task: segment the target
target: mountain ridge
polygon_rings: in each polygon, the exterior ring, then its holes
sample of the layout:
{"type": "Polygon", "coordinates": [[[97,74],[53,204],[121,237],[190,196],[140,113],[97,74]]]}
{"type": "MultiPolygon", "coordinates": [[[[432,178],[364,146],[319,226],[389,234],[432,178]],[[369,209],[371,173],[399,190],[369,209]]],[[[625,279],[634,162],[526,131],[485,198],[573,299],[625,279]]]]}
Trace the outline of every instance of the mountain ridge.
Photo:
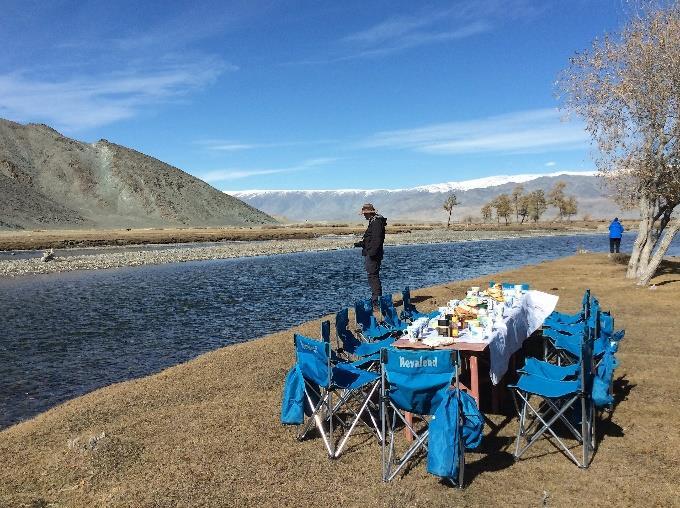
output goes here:
{"type": "MultiPolygon", "coordinates": [[[[456,192],[459,203],[454,209],[454,218],[458,220],[468,216],[479,220],[481,207],[501,193],[511,193],[516,186],[521,184],[527,193],[540,189],[547,193],[558,180],[566,183],[565,193],[576,196],[579,210],[576,217],[609,218],[616,215],[629,218],[636,217],[635,212],[622,210],[615,202],[608,197],[600,179],[592,172],[559,171],[545,174],[502,175],[413,187],[409,189],[350,189],[328,190],[253,190],[232,192],[233,195],[272,215],[294,221],[313,220],[318,221],[355,220],[362,203],[370,201],[385,215],[399,220],[436,221],[446,220],[443,204],[450,192],[456,192]]],[[[544,218],[555,216],[557,210],[549,209],[544,218]]]]}
{"type": "Polygon", "coordinates": [[[232,196],[227,195],[178,168],[135,150],[102,139],[94,143],[85,143],[68,138],[46,124],[21,124],[0,118],[0,229],[61,228],[163,227],[194,226],[251,225],[275,222],[272,217],[232,196]]]}

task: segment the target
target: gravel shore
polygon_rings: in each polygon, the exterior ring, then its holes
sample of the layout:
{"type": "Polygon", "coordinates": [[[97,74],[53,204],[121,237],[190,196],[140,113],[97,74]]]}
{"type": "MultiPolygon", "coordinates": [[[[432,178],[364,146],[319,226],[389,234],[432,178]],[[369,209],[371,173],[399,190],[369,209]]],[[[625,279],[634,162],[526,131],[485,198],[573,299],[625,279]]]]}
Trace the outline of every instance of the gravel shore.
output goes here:
{"type": "MultiPolygon", "coordinates": [[[[37,258],[30,259],[0,260],[0,277],[9,277],[79,270],[90,270],[194,261],[281,254],[308,251],[322,251],[352,248],[358,237],[354,235],[327,235],[319,238],[309,239],[272,240],[247,242],[226,242],[215,245],[197,247],[187,244],[172,248],[137,250],[131,248],[124,252],[106,252],[106,248],[92,249],[92,254],[67,255],[57,255],[52,261],[44,262],[37,258]]],[[[579,234],[579,231],[548,232],[544,230],[530,231],[458,231],[438,229],[414,231],[409,233],[387,234],[385,245],[405,245],[529,237],[579,234]]],[[[593,234],[591,230],[582,232],[584,234],[593,234]]]]}

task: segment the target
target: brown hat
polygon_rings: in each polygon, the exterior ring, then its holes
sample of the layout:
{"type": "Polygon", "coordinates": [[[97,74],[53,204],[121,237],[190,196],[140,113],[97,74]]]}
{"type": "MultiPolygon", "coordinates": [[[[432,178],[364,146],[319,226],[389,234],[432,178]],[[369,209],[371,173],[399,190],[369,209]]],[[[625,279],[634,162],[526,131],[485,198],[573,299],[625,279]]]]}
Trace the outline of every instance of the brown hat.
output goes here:
{"type": "Polygon", "coordinates": [[[373,204],[369,203],[364,203],[366,204],[363,204],[361,209],[360,214],[371,213],[377,213],[377,210],[375,209],[373,204]]]}

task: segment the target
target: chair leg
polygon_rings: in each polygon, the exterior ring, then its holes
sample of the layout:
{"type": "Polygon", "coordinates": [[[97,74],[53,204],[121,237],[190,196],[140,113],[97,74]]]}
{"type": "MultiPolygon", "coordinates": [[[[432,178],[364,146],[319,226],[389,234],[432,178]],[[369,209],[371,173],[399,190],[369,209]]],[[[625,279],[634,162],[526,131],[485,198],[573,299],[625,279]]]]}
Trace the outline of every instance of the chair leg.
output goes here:
{"type": "MultiPolygon", "coordinates": [[[[327,437],[324,427],[323,422],[319,414],[318,410],[315,410],[310,420],[313,420],[321,436],[328,453],[329,457],[333,457],[334,451],[331,443],[332,437],[332,422],[333,416],[334,415],[330,414],[329,419],[331,423],[329,435],[327,437]]],[[[309,395],[305,389],[305,394],[310,407],[314,407],[313,403],[309,395]]],[[[324,399],[320,402],[320,406],[326,404],[326,399],[328,394],[326,394],[324,399]]]]}
{"type": "MultiPolygon", "coordinates": [[[[349,429],[345,433],[341,441],[336,449],[334,454],[334,458],[338,458],[340,454],[360,419],[362,414],[369,404],[371,398],[375,392],[378,387],[378,383],[376,382],[371,390],[365,398],[363,403],[361,407],[357,413],[355,413],[355,417],[349,429]]],[[[372,415],[370,416],[373,421],[375,425],[372,415]]]]}

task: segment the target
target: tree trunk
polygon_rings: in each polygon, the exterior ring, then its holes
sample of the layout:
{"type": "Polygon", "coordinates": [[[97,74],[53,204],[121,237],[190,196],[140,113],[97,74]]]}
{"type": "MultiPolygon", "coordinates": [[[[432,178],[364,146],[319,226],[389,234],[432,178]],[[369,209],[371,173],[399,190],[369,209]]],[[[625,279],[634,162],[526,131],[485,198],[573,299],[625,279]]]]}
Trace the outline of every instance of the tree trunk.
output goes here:
{"type": "Polygon", "coordinates": [[[655,274],[662,259],[680,227],[680,219],[676,219],[665,231],[657,249],[652,258],[649,262],[647,268],[644,273],[642,273],[637,282],[638,285],[648,285],[651,279],[655,274]]]}
{"type": "MultiPolygon", "coordinates": [[[[642,252],[646,244],[651,240],[653,213],[653,207],[647,198],[640,198],[640,208],[641,218],[637,236],[631,254],[626,274],[626,278],[637,278],[639,275],[638,271],[642,252]]],[[[648,258],[644,264],[648,265],[648,258]]]]}
{"type": "Polygon", "coordinates": [[[649,265],[652,254],[660,238],[660,237],[655,238],[653,219],[650,221],[647,239],[640,253],[637,270],[637,278],[643,275],[646,271],[649,265]]]}
{"type": "Polygon", "coordinates": [[[447,225],[447,230],[450,226],[451,216],[452,210],[449,210],[448,220],[447,225]]]}

